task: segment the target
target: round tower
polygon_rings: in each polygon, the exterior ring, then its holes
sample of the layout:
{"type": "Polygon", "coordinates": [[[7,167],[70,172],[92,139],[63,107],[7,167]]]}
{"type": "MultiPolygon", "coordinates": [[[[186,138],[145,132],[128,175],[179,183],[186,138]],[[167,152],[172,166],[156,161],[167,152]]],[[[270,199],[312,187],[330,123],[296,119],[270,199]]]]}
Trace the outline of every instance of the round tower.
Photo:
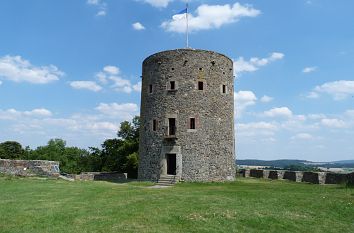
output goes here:
{"type": "Polygon", "coordinates": [[[177,179],[188,181],[213,181],[234,180],[235,170],[234,129],[234,92],[233,61],[224,55],[211,51],[188,49],[177,49],[153,54],[144,60],[142,70],[141,115],[141,120],[139,154],[139,166],[138,175],[139,179],[156,180],[165,175],[175,175],[177,179]]]}

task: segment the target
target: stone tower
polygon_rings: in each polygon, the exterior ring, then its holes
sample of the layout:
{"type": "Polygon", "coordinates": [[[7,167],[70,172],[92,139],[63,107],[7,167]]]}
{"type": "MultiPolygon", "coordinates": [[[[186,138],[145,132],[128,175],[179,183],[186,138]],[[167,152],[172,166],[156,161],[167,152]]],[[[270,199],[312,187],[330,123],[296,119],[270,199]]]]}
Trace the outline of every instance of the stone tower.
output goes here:
{"type": "Polygon", "coordinates": [[[221,54],[211,51],[188,49],[177,49],[154,54],[145,59],[143,63],[141,102],[141,124],[139,153],[140,157],[138,175],[139,179],[157,180],[164,175],[176,175],[177,179],[188,181],[216,181],[233,180],[235,171],[234,128],[234,91],[233,64],[232,60],[221,54]]]}

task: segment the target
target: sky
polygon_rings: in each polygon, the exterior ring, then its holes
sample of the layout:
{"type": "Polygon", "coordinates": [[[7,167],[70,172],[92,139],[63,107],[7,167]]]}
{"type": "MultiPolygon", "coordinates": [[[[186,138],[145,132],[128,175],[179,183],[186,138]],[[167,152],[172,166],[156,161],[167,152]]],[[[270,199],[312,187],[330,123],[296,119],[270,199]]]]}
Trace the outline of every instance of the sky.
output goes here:
{"type": "MultiPolygon", "coordinates": [[[[185,47],[185,23],[183,15],[175,15],[186,7],[183,0],[27,0],[1,0],[0,5],[0,141],[13,140],[32,148],[46,144],[50,138],[62,138],[71,146],[81,147],[98,146],[106,139],[115,137],[121,122],[139,114],[140,105],[141,71],[142,61],[150,55],[160,51],[185,47]]],[[[354,159],[354,23],[353,17],[354,1],[350,0],[266,0],[240,0],[228,1],[190,0],[189,5],[190,48],[212,50],[226,55],[234,61],[235,79],[235,99],[236,155],[238,159],[303,159],[315,161],[328,161],[354,159]]]]}

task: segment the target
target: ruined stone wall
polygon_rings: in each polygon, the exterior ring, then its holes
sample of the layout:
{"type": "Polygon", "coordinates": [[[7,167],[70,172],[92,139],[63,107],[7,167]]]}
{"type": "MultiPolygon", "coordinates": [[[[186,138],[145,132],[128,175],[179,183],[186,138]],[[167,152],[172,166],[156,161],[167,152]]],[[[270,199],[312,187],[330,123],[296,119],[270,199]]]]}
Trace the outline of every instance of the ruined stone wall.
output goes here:
{"type": "Polygon", "coordinates": [[[263,178],[263,170],[261,170],[251,169],[250,172],[250,177],[261,178],[263,178]]]}
{"type": "Polygon", "coordinates": [[[166,174],[166,153],[173,153],[177,155],[177,176],[186,181],[218,181],[235,179],[234,126],[234,89],[233,66],[232,60],[223,55],[210,51],[186,49],[173,50],[161,52],[148,57],[143,63],[141,106],[141,124],[139,154],[140,158],[138,175],[139,179],[157,180],[162,175],[166,174]],[[168,118],[176,118],[176,137],[167,137],[168,123],[168,118]],[[196,129],[189,129],[189,118],[196,118],[196,129]],[[170,81],[175,81],[175,90],[170,90],[170,81]],[[153,119],[157,120],[157,130],[153,131],[153,119]],[[198,90],[198,82],[203,82],[203,90],[198,90]],[[225,93],[223,93],[223,85],[225,85],[225,93]]]}
{"type": "Polygon", "coordinates": [[[271,179],[283,179],[292,181],[297,182],[303,182],[315,184],[339,184],[348,183],[348,185],[354,185],[354,173],[345,174],[341,174],[322,172],[309,172],[295,171],[273,170],[249,169],[242,169],[237,172],[241,175],[239,176],[248,177],[260,178],[271,179]]]}
{"type": "Polygon", "coordinates": [[[16,160],[0,159],[0,173],[11,175],[22,176],[59,176],[59,162],[55,161],[37,160],[16,160]]]}
{"type": "Polygon", "coordinates": [[[116,182],[123,181],[127,180],[127,173],[109,172],[83,172],[79,175],[77,175],[75,176],[75,180],[89,180],[94,181],[92,180],[101,181],[109,181],[116,182]]]}

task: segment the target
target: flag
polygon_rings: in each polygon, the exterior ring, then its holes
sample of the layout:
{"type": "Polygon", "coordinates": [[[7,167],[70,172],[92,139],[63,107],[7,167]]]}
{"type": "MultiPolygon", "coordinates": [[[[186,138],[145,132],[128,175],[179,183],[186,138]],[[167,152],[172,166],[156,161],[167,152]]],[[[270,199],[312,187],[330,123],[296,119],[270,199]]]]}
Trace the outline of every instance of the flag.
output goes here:
{"type": "Polygon", "coordinates": [[[187,8],[184,9],[171,17],[175,20],[180,20],[185,18],[185,14],[187,14],[187,8]]]}
{"type": "Polygon", "coordinates": [[[183,14],[186,14],[187,12],[187,8],[184,9],[175,15],[183,14]]]}

